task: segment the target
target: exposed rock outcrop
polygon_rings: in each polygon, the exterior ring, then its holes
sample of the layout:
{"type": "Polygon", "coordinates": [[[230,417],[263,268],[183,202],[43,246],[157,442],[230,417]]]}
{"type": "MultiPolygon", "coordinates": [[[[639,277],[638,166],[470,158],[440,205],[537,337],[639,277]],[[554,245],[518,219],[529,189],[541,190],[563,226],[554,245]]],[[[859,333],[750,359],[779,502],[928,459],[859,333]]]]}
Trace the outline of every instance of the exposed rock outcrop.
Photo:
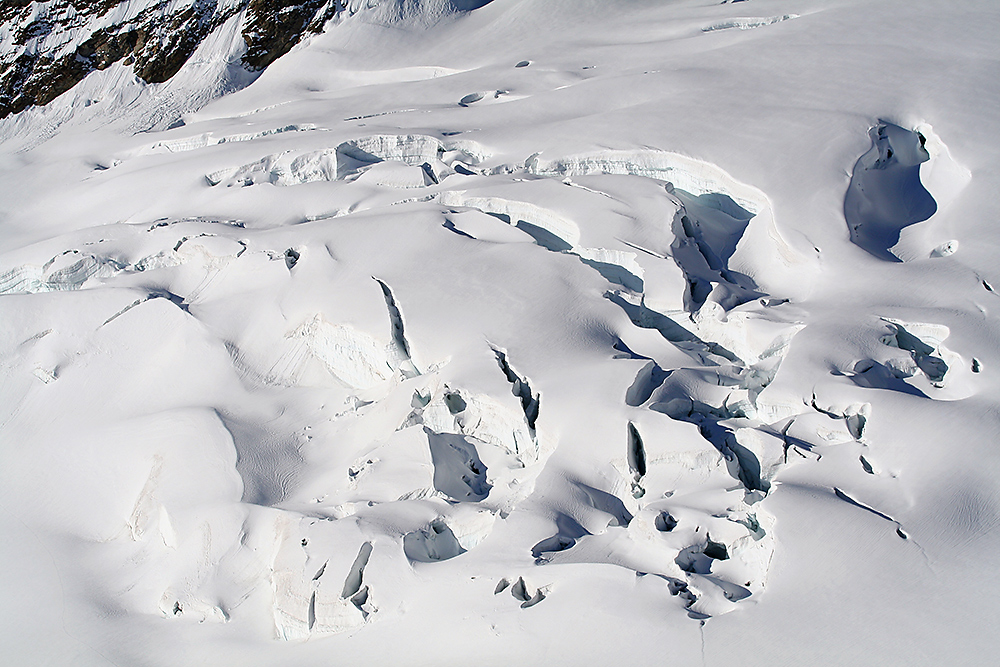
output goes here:
{"type": "Polygon", "coordinates": [[[247,47],[241,63],[249,70],[261,70],[288,51],[307,34],[321,32],[324,26],[343,6],[335,0],[190,0],[179,2],[153,0],[143,7],[117,0],[57,0],[47,3],[16,0],[0,6],[0,119],[34,105],[45,105],[80,82],[89,72],[106,69],[115,63],[132,66],[136,77],[147,83],[162,83],[173,77],[207,37],[228,20],[242,14],[240,33],[247,47]]]}

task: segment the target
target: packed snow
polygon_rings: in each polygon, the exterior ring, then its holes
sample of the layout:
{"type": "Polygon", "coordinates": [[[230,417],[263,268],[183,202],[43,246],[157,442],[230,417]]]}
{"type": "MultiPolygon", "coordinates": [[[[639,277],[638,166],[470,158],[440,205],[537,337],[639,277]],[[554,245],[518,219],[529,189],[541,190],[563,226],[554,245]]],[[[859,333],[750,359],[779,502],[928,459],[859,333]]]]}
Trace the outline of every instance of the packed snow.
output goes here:
{"type": "Polygon", "coordinates": [[[0,119],[0,613],[0,653],[9,665],[507,665],[511,664],[844,665],[991,664],[998,650],[1000,530],[1000,324],[1000,230],[1000,82],[995,3],[887,0],[372,1],[356,2],[261,73],[240,68],[242,12],[214,30],[170,82],[146,85],[122,62],[94,72],[55,101],[0,119]]]}

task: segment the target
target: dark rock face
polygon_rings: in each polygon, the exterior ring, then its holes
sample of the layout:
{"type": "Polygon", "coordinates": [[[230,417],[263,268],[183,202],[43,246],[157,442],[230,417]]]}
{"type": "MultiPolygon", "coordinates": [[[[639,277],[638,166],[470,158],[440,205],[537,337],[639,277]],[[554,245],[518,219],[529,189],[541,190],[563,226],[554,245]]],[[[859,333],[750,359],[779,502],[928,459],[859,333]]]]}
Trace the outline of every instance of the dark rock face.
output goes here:
{"type": "Polygon", "coordinates": [[[133,66],[136,76],[148,83],[162,83],[174,76],[206,37],[228,20],[245,10],[242,35],[248,47],[242,63],[249,70],[260,70],[291,49],[305,34],[321,32],[325,23],[342,8],[336,0],[194,0],[178,9],[169,10],[166,0],[151,0],[141,12],[128,14],[127,3],[117,0],[56,0],[44,6],[29,0],[8,0],[0,4],[0,24],[6,24],[14,38],[0,53],[0,119],[34,105],[45,105],[74,86],[92,71],[105,69],[116,62],[133,66]],[[70,42],[71,31],[91,28],[88,36],[74,47],[70,42]]]}
{"type": "Polygon", "coordinates": [[[330,3],[325,0],[250,0],[247,15],[247,20],[242,34],[248,49],[242,60],[246,67],[253,70],[263,69],[275,60],[289,51],[305,34],[321,32],[326,21],[333,17],[339,9],[337,2],[330,3]]]}
{"type": "MultiPolygon", "coordinates": [[[[173,77],[207,37],[229,20],[241,14],[240,34],[247,48],[240,63],[249,71],[261,71],[291,49],[307,35],[322,32],[326,23],[342,12],[353,13],[375,6],[367,2],[342,0],[187,0],[172,8],[170,0],[147,0],[141,8],[125,0],[0,0],[0,119],[34,105],[43,106],[70,89],[93,71],[103,70],[115,63],[133,67],[134,75],[147,83],[164,83],[173,77]]],[[[441,0],[446,10],[464,13],[488,4],[490,0],[441,0]]],[[[404,9],[419,10],[423,0],[380,0],[405,14],[404,9]]]]}

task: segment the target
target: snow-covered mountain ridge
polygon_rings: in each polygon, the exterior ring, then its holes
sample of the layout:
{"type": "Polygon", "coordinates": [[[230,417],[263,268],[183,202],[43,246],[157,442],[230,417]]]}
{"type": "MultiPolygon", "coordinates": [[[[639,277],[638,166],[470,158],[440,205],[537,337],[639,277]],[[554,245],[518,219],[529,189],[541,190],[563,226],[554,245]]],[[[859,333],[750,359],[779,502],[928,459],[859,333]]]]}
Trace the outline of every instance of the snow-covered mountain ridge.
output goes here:
{"type": "Polygon", "coordinates": [[[0,120],[34,106],[43,107],[81,83],[91,73],[112,69],[111,78],[74,100],[65,100],[63,110],[40,115],[64,119],[107,97],[111,107],[135,102],[149,84],[164,84],[176,76],[201,48],[201,60],[215,61],[214,66],[192,68],[175,87],[179,95],[190,99],[160,106],[165,108],[133,114],[133,122],[146,123],[141,129],[170,125],[183,112],[195,109],[214,97],[250,84],[257,74],[305,38],[322,32],[330,22],[357,15],[375,23],[430,22],[487,4],[478,0],[152,0],[143,3],[132,0],[51,0],[47,2],[17,2],[0,8],[0,120]]]}
{"type": "Polygon", "coordinates": [[[21,111],[31,105],[45,105],[81,81],[91,71],[102,70],[119,61],[132,66],[136,77],[147,83],[167,82],[193,54],[199,44],[231,17],[241,14],[241,34],[247,48],[240,62],[249,69],[260,70],[288,51],[306,32],[318,33],[339,8],[334,0],[181,0],[140,3],[111,0],[57,0],[45,3],[29,2],[7,7],[0,17],[0,118],[21,111]]]}

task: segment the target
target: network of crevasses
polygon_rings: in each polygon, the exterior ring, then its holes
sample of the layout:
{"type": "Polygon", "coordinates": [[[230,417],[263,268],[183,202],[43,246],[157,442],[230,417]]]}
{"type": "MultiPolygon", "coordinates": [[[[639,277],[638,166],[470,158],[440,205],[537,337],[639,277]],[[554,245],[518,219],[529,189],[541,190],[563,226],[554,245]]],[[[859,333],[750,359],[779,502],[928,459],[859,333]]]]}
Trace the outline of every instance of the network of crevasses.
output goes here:
{"type": "MultiPolygon", "coordinates": [[[[536,427],[539,410],[539,395],[531,389],[530,381],[517,373],[507,360],[506,353],[495,348],[500,373],[511,383],[511,391],[523,408],[519,415],[496,398],[440,383],[434,368],[419,376],[406,373],[406,366],[397,366],[395,377],[380,380],[386,400],[394,389],[402,392],[408,384],[417,383],[410,402],[411,410],[388,441],[361,455],[348,470],[346,488],[332,488],[310,511],[329,520],[353,517],[361,527],[369,526],[367,515],[384,502],[413,503],[416,515],[434,507],[435,517],[401,531],[399,537],[405,557],[412,563],[433,563],[452,558],[474,548],[489,535],[496,521],[506,517],[532,491],[534,482],[555,447],[536,427]],[[385,467],[409,459],[418,464],[409,478],[412,489],[391,501],[380,491],[385,467]],[[428,463],[432,473],[428,480],[421,475],[428,463]]],[[[288,567],[271,578],[275,594],[275,622],[281,639],[296,639],[351,630],[377,616],[377,591],[366,588],[338,598],[307,580],[299,569],[288,567]]],[[[390,325],[397,337],[394,348],[410,352],[402,330],[402,310],[388,286],[380,282],[390,310],[390,325]]],[[[361,425],[368,419],[379,419],[378,406],[384,400],[360,401],[344,417],[361,425]]],[[[281,539],[283,551],[298,552],[293,539],[281,539]]]]}
{"type": "Polygon", "coordinates": [[[629,563],[638,572],[663,577],[670,592],[684,600],[691,616],[702,619],[731,611],[739,601],[764,590],[775,543],[771,528],[774,521],[763,505],[772,477],[783,463],[785,438],[755,417],[754,400],[772,379],[788,342],[776,342],[756,365],[736,362],[664,370],[655,360],[649,359],[625,394],[626,404],[662,413],[676,420],[690,423],[715,452],[715,457],[702,450],[678,454],[664,451],[657,432],[630,422],[626,426],[621,492],[634,499],[631,511],[614,495],[588,488],[583,495],[592,507],[615,518],[603,532],[585,529],[579,520],[567,518],[556,535],[537,544],[534,551],[539,564],[590,561],[596,554],[610,551],[612,562],[629,563]],[[688,470],[686,475],[706,474],[710,477],[728,476],[741,491],[740,497],[720,492],[714,512],[693,511],[685,507],[685,494],[674,495],[678,466],[688,470]],[[636,542],[657,545],[656,567],[648,561],[629,555],[629,545],[636,542]],[[604,545],[604,551],[587,545],[595,541],[604,545]]]}
{"type": "MultiPolygon", "coordinates": [[[[693,516],[684,506],[683,496],[674,498],[674,489],[657,484],[673,462],[669,456],[650,455],[649,446],[656,441],[656,432],[629,423],[626,438],[628,483],[640,509],[634,520],[645,517],[636,529],[668,538],[677,570],[652,572],[666,578],[669,591],[683,599],[691,616],[702,619],[732,610],[739,601],[763,591],[776,542],[772,533],[773,519],[766,509],[766,498],[775,475],[788,461],[789,447],[796,447],[796,451],[811,451],[811,437],[805,441],[773,425],[757,412],[758,398],[773,380],[793,337],[803,327],[794,323],[786,325],[765,348],[743,360],[727,350],[713,349],[696,337],[679,332],[674,321],[654,313],[643,313],[641,304],[631,304],[619,294],[612,294],[638,325],[659,329],[668,340],[673,339],[699,363],[689,368],[662,367],[656,360],[648,358],[624,396],[627,405],[642,407],[691,425],[720,458],[714,460],[741,490],[742,498],[724,503],[710,516],[693,516]],[[699,529],[681,538],[676,526],[699,529]]],[[[856,425],[865,418],[852,415],[843,421],[856,425]]],[[[621,358],[642,359],[628,351],[621,358]]]]}
{"type": "MultiPolygon", "coordinates": [[[[728,269],[728,261],[755,214],[768,210],[767,199],[714,168],[668,154],[607,151],[600,154],[541,163],[537,158],[529,159],[525,168],[536,175],[562,177],[608,173],[649,177],[667,181],[667,193],[677,204],[671,257],[685,275],[687,286],[684,297],[688,324],[645,306],[641,285],[608,278],[628,289],[609,290],[607,297],[624,309],[636,326],[654,329],[698,363],[694,369],[663,368],[651,358],[626,393],[626,401],[690,424],[718,454],[726,472],[741,487],[744,497],[712,517],[698,516],[693,523],[695,531],[679,541],[678,523],[691,529],[691,521],[678,522],[670,488],[651,494],[659,463],[656,457],[648,458],[642,434],[636,424],[628,423],[624,475],[629,491],[638,504],[639,513],[633,516],[614,497],[590,488],[585,495],[594,508],[615,516],[607,532],[652,532],[672,544],[675,568],[660,572],[672,594],[683,598],[691,616],[702,619],[732,610],[739,601],[763,590],[775,544],[771,529],[773,519],[762,505],[777,471],[788,462],[788,450],[811,451],[811,440],[788,434],[790,420],[779,430],[757,415],[757,399],[773,380],[792,339],[803,325],[787,322],[770,343],[758,350],[738,349],[740,356],[724,346],[731,338],[720,334],[715,323],[731,318],[730,330],[747,322],[731,310],[766,295],[751,279],[728,269]]],[[[592,559],[586,543],[608,537],[588,531],[577,521],[566,516],[558,533],[534,546],[539,563],[592,559]]],[[[568,225],[520,204],[516,218],[509,204],[479,199],[471,205],[520,227],[520,216],[552,235],[568,225]]],[[[859,439],[865,420],[862,410],[839,415],[851,435],[859,439]]],[[[541,246],[572,253],[574,247],[553,247],[527,229],[541,246]]],[[[445,195],[442,203],[464,204],[453,195],[445,195]]],[[[783,304],[787,299],[771,299],[769,303],[783,304]]],[[[614,537],[608,545],[614,554],[614,537]]]]}
{"type": "MultiPolygon", "coordinates": [[[[754,427],[767,427],[753,419],[755,398],[770,384],[797,325],[780,335],[755,359],[745,362],[718,343],[704,341],[671,318],[646,308],[642,295],[642,270],[635,262],[635,254],[618,252],[615,274],[595,266],[608,280],[626,289],[608,292],[607,297],[624,309],[635,325],[658,330],[672,344],[690,354],[708,373],[702,384],[732,386],[719,407],[697,401],[682,388],[678,396],[666,398],[668,378],[683,375],[683,369],[663,370],[653,359],[643,368],[625,397],[628,405],[642,405],[695,425],[702,437],[717,450],[729,474],[746,491],[734,512],[731,503],[715,519],[726,516],[728,524],[701,533],[701,523],[712,522],[708,516],[685,526],[694,531],[674,547],[673,566],[660,573],[669,583],[670,593],[683,596],[692,616],[703,618],[732,610],[734,603],[762,589],[775,542],[768,531],[772,521],[760,505],[783,450],[771,433],[754,438],[754,427]],[[737,427],[729,424],[735,419],[745,422],[737,427]],[[730,530],[736,524],[743,533],[730,530]]],[[[538,175],[564,176],[612,173],[681,180],[695,192],[682,192],[668,182],[665,195],[674,198],[678,211],[674,224],[673,259],[686,276],[688,287],[684,299],[690,313],[698,313],[710,297],[725,311],[763,295],[748,278],[731,273],[726,266],[753,214],[726,193],[704,189],[723,186],[723,177],[704,168],[701,179],[690,178],[677,164],[635,159],[635,155],[610,152],[599,159],[585,158],[539,165],[537,158],[528,159],[526,169],[538,175]],[[702,212],[703,219],[689,217],[687,207],[702,212]]],[[[594,533],[566,514],[557,534],[538,543],[532,550],[539,564],[591,559],[587,545],[598,539],[615,553],[619,530],[628,535],[652,526],[654,534],[672,532],[678,523],[660,497],[643,507],[650,464],[638,426],[627,424],[626,466],[629,490],[644,519],[633,516],[616,496],[587,486],[583,494],[592,508],[614,517],[605,532],[594,533]]],[[[470,197],[460,192],[444,192],[437,198],[442,205],[475,208],[527,232],[539,245],[553,251],[576,254],[580,235],[576,224],[538,206],[491,197],[470,197]]],[[[742,200],[759,210],[766,199],[742,200]]],[[[671,490],[659,490],[669,498],[671,490]]]]}
{"type": "MultiPolygon", "coordinates": [[[[772,226],[769,200],[759,191],[737,181],[713,165],[679,155],[661,151],[638,150],[634,151],[606,151],[546,161],[535,155],[526,160],[523,169],[532,175],[569,179],[576,176],[608,174],[638,176],[666,181],[665,189],[678,210],[672,225],[675,240],[671,246],[672,258],[688,281],[684,297],[686,309],[693,313],[711,299],[727,310],[764,295],[752,279],[729,268],[728,264],[751,220],[763,213],[757,223],[772,226]]],[[[495,216],[529,234],[537,244],[550,250],[575,254],[610,280],[634,292],[643,292],[643,271],[632,252],[579,246],[580,232],[575,223],[536,205],[493,197],[471,196],[461,191],[444,191],[436,197],[445,206],[468,206],[495,216]]],[[[776,233],[770,233],[780,255],[793,254],[776,233]]],[[[518,167],[506,165],[494,169],[494,173],[515,173],[518,167]]]]}
{"type": "MultiPolygon", "coordinates": [[[[526,378],[510,365],[506,352],[495,347],[498,364],[522,406],[523,416],[515,429],[487,397],[466,396],[451,388],[423,399],[416,393],[414,409],[403,428],[420,425],[426,437],[434,474],[428,489],[414,489],[409,498],[484,506],[469,518],[468,512],[451,512],[446,502],[439,517],[403,536],[404,551],[412,561],[434,562],[459,555],[480,541],[498,512],[507,513],[530,488],[529,478],[516,479],[518,491],[498,504],[496,476],[483,458],[492,447],[536,474],[546,455],[535,430],[541,400],[526,378]]],[[[571,222],[532,204],[493,199],[485,201],[462,199],[460,192],[443,194],[441,204],[477,207],[526,231],[538,244],[551,250],[570,252],[624,290],[608,296],[630,313],[634,305],[627,300],[639,300],[633,322],[659,330],[669,342],[689,351],[698,362],[713,367],[739,362],[737,356],[715,343],[703,341],[668,317],[646,308],[642,300],[643,273],[634,253],[579,247],[579,229],[571,222]]],[[[293,385],[300,365],[307,356],[322,361],[333,375],[353,389],[364,390],[394,378],[396,383],[418,375],[404,334],[402,313],[389,286],[380,280],[390,322],[391,342],[387,347],[366,333],[316,317],[292,332],[291,367],[284,374],[293,385]]],[[[747,560],[740,554],[769,546],[757,514],[743,508],[736,525],[757,526],[749,533],[758,537],[746,545],[724,525],[691,538],[675,550],[675,567],[669,568],[673,591],[688,597],[695,614],[719,613],[718,608],[705,602],[721,590],[724,599],[739,599],[745,595],[722,582],[719,564],[714,571],[702,561],[747,560]]],[[[724,265],[742,230],[691,227],[690,218],[675,225],[678,237],[696,247],[706,268],[720,283],[729,281],[724,265]]],[[[287,639],[297,634],[288,628],[353,627],[344,620],[328,623],[318,620],[328,613],[357,615],[339,602],[326,612],[315,590],[308,596],[299,596],[293,604],[306,612],[276,611],[276,621],[287,639]]],[[[715,435],[712,425],[699,424],[702,433],[728,461],[730,471],[750,492],[764,490],[760,468],[753,468],[753,454],[734,439],[715,435]]],[[[382,157],[415,164],[430,157],[410,143],[381,138],[340,152],[344,160],[337,167],[382,157]],[[391,153],[402,145],[407,153],[391,153]]],[[[640,430],[629,424],[627,456],[632,498],[638,500],[647,494],[647,462],[640,430]]],[[[633,516],[613,494],[591,487],[581,488],[588,503],[600,512],[610,511],[620,529],[634,532],[633,516]]],[[[745,210],[729,197],[713,199],[711,207],[737,221],[745,210]]],[[[585,531],[573,537],[558,534],[554,539],[559,551],[571,554],[576,543],[591,534],[585,531]]],[[[378,461],[376,456],[359,465],[352,478],[360,485],[364,476],[377,474],[378,461]]],[[[657,532],[671,523],[668,510],[658,510],[649,522],[657,532]]],[[[147,260],[135,270],[172,265],[169,257],[147,260]]],[[[288,493],[266,491],[259,503],[274,504],[288,493]]],[[[767,385],[759,373],[743,368],[757,390],[767,385]]],[[[705,413],[718,421],[730,416],[731,405],[723,402],[723,411],[705,413]]],[[[637,403],[641,394],[654,394],[654,386],[633,391],[630,402],[637,403]]],[[[439,143],[426,142],[425,153],[441,154],[439,143]]],[[[766,573],[754,572],[746,577],[761,583],[766,573]]],[[[277,377],[273,369],[256,373],[264,379],[277,377]]],[[[540,560],[550,551],[543,545],[536,547],[540,560]]],[[[689,196],[695,206],[707,193],[689,196]]],[[[285,256],[290,271],[298,258],[285,256]]],[[[650,458],[648,468],[655,471],[658,460],[650,458]]],[[[769,559],[753,557],[750,562],[765,562],[769,559]]],[[[237,360],[243,356],[233,347],[237,360]]]]}
{"type": "MultiPolygon", "coordinates": [[[[401,426],[422,428],[434,474],[427,488],[415,488],[406,498],[442,501],[440,517],[403,535],[404,551],[412,561],[432,562],[455,557],[480,541],[497,515],[509,512],[530,489],[530,477],[535,475],[548,454],[536,431],[541,396],[511,364],[505,351],[494,347],[499,367],[522,406],[523,416],[512,426],[509,414],[490,398],[470,395],[453,388],[414,396],[413,410],[401,426]],[[513,461],[505,472],[518,489],[501,498],[497,464],[488,465],[491,449],[513,461]],[[477,507],[470,525],[469,512],[450,511],[448,502],[477,507]]],[[[642,300],[643,272],[635,253],[579,246],[580,232],[573,222],[535,205],[492,198],[470,198],[448,191],[439,197],[442,205],[475,207],[522,229],[544,248],[572,253],[624,290],[608,294],[639,325],[655,329],[701,364],[745,375],[745,396],[766,386],[775,369],[748,368],[724,346],[703,340],[669,318],[646,308],[642,300]]],[[[669,174],[692,190],[686,193],[668,187],[663,196],[683,197],[675,223],[674,261],[690,276],[743,289],[727,272],[726,263],[752,214],[728,194],[702,189],[720,186],[724,178],[707,168],[699,181],[673,163],[665,165],[646,154],[626,158],[614,153],[601,165],[605,172],[657,177],[669,174]],[[684,208],[716,212],[716,219],[691,219],[684,208]],[[688,246],[696,252],[700,266],[680,256],[688,246]]],[[[391,380],[396,383],[418,376],[405,336],[402,312],[390,287],[380,280],[390,325],[390,343],[386,346],[367,333],[315,317],[290,333],[288,368],[257,371],[264,380],[282,375],[293,385],[305,358],[319,359],[335,377],[354,390],[365,390],[391,380]]],[[[720,567],[702,561],[746,560],[741,554],[771,544],[762,538],[760,510],[752,514],[744,505],[736,525],[757,526],[749,533],[758,537],[742,549],[740,539],[723,525],[678,545],[670,572],[673,590],[688,597],[697,614],[708,614],[705,602],[716,588],[734,599],[744,595],[717,583],[713,589],[706,582],[719,580],[720,567]]],[[[336,162],[324,167],[328,152],[289,162],[293,179],[343,178],[386,160],[423,168],[449,151],[438,140],[380,135],[342,144],[334,153],[336,162]]],[[[752,398],[725,402],[718,409],[690,399],[687,414],[675,410],[670,416],[692,421],[728,462],[725,467],[750,493],[766,490],[766,477],[752,451],[721,424],[752,398]]],[[[660,533],[674,521],[669,511],[645,508],[634,516],[614,494],[580,485],[589,506],[611,514],[620,529],[635,532],[652,510],[656,515],[648,522],[660,533]]],[[[647,458],[640,429],[629,423],[626,451],[630,495],[636,502],[646,496],[658,464],[656,457],[647,458]]],[[[310,633],[330,613],[358,616],[340,602],[324,613],[322,597],[315,592],[295,599],[300,612],[276,611],[276,621],[287,639],[296,634],[288,629],[303,624],[310,633]]],[[[630,392],[629,404],[668,404],[653,396],[677,370],[662,371],[653,366],[644,385],[630,392]]],[[[541,561],[547,559],[553,543],[565,555],[592,533],[572,529],[535,548],[541,561]]],[[[266,480],[248,480],[253,503],[273,505],[289,494],[284,484],[269,488],[266,480]]],[[[378,473],[379,457],[368,457],[349,475],[357,490],[378,473]]],[[[170,254],[137,261],[134,271],[174,265],[180,262],[170,254]]],[[[594,172],[589,161],[569,162],[575,167],[555,169],[558,175],[594,172]]],[[[282,178],[272,155],[246,173],[268,166],[268,178],[282,178]]],[[[698,311],[706,301],[692,285],[688,301],[698,311]]],[[[255,364],[234,347],[234,359],[251,369],[255,364]]],[[[291,271],[299,257],[285,254],[286,264],[291,271]]],[[[235,440],[241,440],[239,424],[229,424],[235,440]]],[[[528,168],[542,175],[538,160],[529,160],[528,168]]],[[[762,583],[765,573],[753,572],[746,577],[762,583]]],[[[451,147],[471,162],[470,151],[451,147]]],[[[342,619],[325,626],[351,627],[342,619]]],[[[177,254],[185,238],[170,252],[177,254]]],[[[739,187],[727,188],[739,196],[739,187]]]]}
{"type": "MultiPolygon", "coordinates": [[[[706,342],[670,318],[646,307],[642,300],[621,292],[609,292],[608,298],[622,307],[636,326],[658,330],[664,338],[689,355],[698,364],[692,368],[664,368],[651,358],[625,393],[626,404],[643,407],[693,425],[702,438],[718,452],[728,474],[743,489],[744,497],[735,503],[729,502],[716,513],[746,531],[741,534],[704,526],[706,532],[687,536],[690,544],[671,542],[677,550],[674,562],[681,572],[664,572],[670,592],[683,598],[692,617],[703,618],[733,610],[735,603],[763,590],[775,541],[769,530],[773,520],[761,504],[770,488],[770,480],[782,462],[782,442],[756,414],[756,399],[772,382],[789,343],[801,326],[790,324],[767,346],[746,361],[716,342],[706,342]]],[[[657,532],[674,532],[665,528],[676,524],[670,499],[662,499],[671,489],[655,489],[659,493],[649,494],[648,471],[656,468],[655,460],[648,459],[638,427],[628,424],[627,450],[632,492],[640,504],[645,497],[661,498],[650,503],[657,532]]],[[[691,320],[692,329],[704,328],[695,320],[691,320]]],[[[697,529],[708,520],[700,517],[697,529]]],[[[709,309],[706,319],[713,318],[709,309]]]]}
{"type": "MultiPolygon", "coordinates": [[[[538,407],[538,395],[533,395],[527,382],[514,375],[511,392],[522,399],[523,414],[520,418],[491,396],[471,393],[446,385],[429,394],[415,393],[412,411],[400,427],[406,429],[420,425],[429,443],[433,468],[433,492],[447,502],[440,505],[440,515],[427,525],[407,533],[403,539],[404,552],[412,562],[433,562],[450,559],[473,548],[488,536],[496,520],[505,519],[518,504],[532,492],[534,481],[554,447],[535,427],[538,407]]],[[[430,497],[417,491],[403,497],[417,499],[430,497]]]]}
{"type": "MultiPolygon", "coordinates": [[[[567,178],[575,175],[622,174],[668,180],[662,195],[677,203],[677,215],[667,223],[674,234],[671,259],[686,277],[685,313],[661,313],[645,304],[645,276],[634,252],[580,246],[581,232],[573,221],[532,204],[447,190],[437,197],[441,206],[476,208],[526,232],[540,247],[577,256],[611,283],[606,297],[626,313],[634,326],[653,330],[690,357],[694,366],[678,367],[634,354],[621,343],[618,357],[645,361],[623,399],[628,407],[659,413],[690,426],[710,447],[679,453],[665,450],[652,420],[624,423],[619,483],[608,491],[571,479],[577,505],[558,514],[556,534],[534,545],[536,563],[623,562],[645,576],[659,576],[697,619],[728,612],[742,600],[763,590],[774,548],[773,519],[764,507],[772,479],[793,453],[808,455],[816,435],[798,427],[809,421],[799,415],[772,423],[766,411],[758,415],[759,397],[772,382],[799,324],[773,319],[777,331],[770,343],[757,348],[740,341],[739,332],[754,320],[769,321],[768,307],[740,308],[765,295],[755,283],[727,268],[743,233],[768,207],[766,197],[703,163],[653,151],[607,151],[598,155],[548,162],[530,158],[525,169],[536,175],[567,178]],[[684,475],[704,475],[727,488],[714,511],[690,508],[674,488],[684,475]],[[653,560],[630,556],[630,544],[655,544],[653,560]]],[[[359,393],[381,385],[385,396],[414,382],[411,410],[382,449],[363,453],[347,472],[348,485],[317,505],[317,515],[334,520],[351,516],[364,523],[368,505],[381,502],[374,490],[384,462],[416,454],[434,472],[394,501],[429,504],[437,509],[435,517],[397,533],[405,554],[412,563],[435,563],[474,549],[528,494],[554,446],[536,430],[542,403],[539,389],[512,363],[504,349],[493,347],[498,365],[521,409],[520,414],[495,398],[440,384],[435,368],[418,370],[404,328],[403,308],[390,286],[378,278],[390,327],[388,341],[318,315],[288,333],[286,349],[270,367],[231,344],[234,363],[245,377],[267,384],[297,384],[304,362],[317,359],[350,391],[359,393]]],[[[274,536],[280,555],[271,578],[279,636],[290,639],[357,628],[377,611],[370,588],[361,584],[373,543],[366,541],[340,592],[318,583],[329,577],[325,564],[309,577],[295,532],[274,536]]],[[[80,287],[90,279],[180,265],[187,236],[170,251],[125,264],[91,255],[60,268],[50,261],[34,279],[24,278],[24,267],[4,274],[9,291],[29,292],[80,287]]],[[[384,136],[351,142],[337,165],[361,174],[367,165],[396,161],[421,168],[448,151],[436,140],[415,143],[384,136]]],[[[933,383],[942,383],[951,363],[939,341],[948,335],[888,319],[884,345],[908,354],[914,369],[933,383]]],[[[869,409],[858,405],[836,410],[820,406],[815,397],[807,410],[840,424],[851,440],[862,441],[869,409]]],[[[253,504],[276,505],[288,496],[293,473],[250,485],[253,504]]],[[[521,576],[499,584],[527,607],[542,601],[551,590],[543,586],[532,593],[521,576]]],[[[356,397],[346,416],[362,420],[379,406],[356,397]]],[[[837,488],[838,497],[894,522],[888,517],[837,488]]],[[[301,255],[289,251],[278,256],[292,272],[301,255]]],[[[472,148],[451,148],[471,162],[472,148]]],[[[862,456],[861,464],[870,474],[873,465],[862,456]]],[[[228,422],[235,440],[246,439],[228,422]]]]}
{"type": "MultiPolygon", "coordinates": [[[[354,389],[370,388],[369,379],[384,387],[383,395],[411,380],[419,383],[410,402],[411,410],[388,442],[363,455],[348,470],[349,487],[340,490],[332,489],[312,511],[334,519],[352,516],[364,526],[367,509],[387,501],[378,491],[384,462],[397,462],[413,456],[413,433],[427,444],[418,458],[430,464],[432,477],[424,481],[419,473],[412,476],[412,489],[393,501],[436,508],[436,516],[428,522],[403,531],[400,537],[404,555],[412,563],[432,563],[453,558],[475,547],[488,536],[498,518],[506,517],[532,490],[533,483],[554,448],[536,428],[540,402],[528,379],[518,374],[500,348],[494,349],[500,371],[511,384],[511,391],[521,404],[522,413],[519,417],[495,398],[440,384],[433,369],[419,376],[410,358],[410,345],[404,334],[402,309],[388,284],[379,280],[388,311],[392,341],[377,358],[389,369],[394,369],[394,376],[362,377],[362,387],[355,378],[354,389]]],[[[301,575],[289,569],[272,581],[276,591],[275,621],[281,638],[290,639],[346,631],[366,621],[377,612],[369,592],[331,599],[313,586],[311,597],[305,594],[301,575]]],[[[357,349],[339,351],[317,342],[309,354],[326,362],[333,374],[342,380],[353,377],[337,366],[337,360],[364,358],[357,349]]],[[[363,422],[382,400],[357,402],[349,417],[363,422]]],[[[315,321],[313,327],[332,329],[338,326],[315,321]]],[[[353,332],[353,341],[368,334],[353,332]]]]}

